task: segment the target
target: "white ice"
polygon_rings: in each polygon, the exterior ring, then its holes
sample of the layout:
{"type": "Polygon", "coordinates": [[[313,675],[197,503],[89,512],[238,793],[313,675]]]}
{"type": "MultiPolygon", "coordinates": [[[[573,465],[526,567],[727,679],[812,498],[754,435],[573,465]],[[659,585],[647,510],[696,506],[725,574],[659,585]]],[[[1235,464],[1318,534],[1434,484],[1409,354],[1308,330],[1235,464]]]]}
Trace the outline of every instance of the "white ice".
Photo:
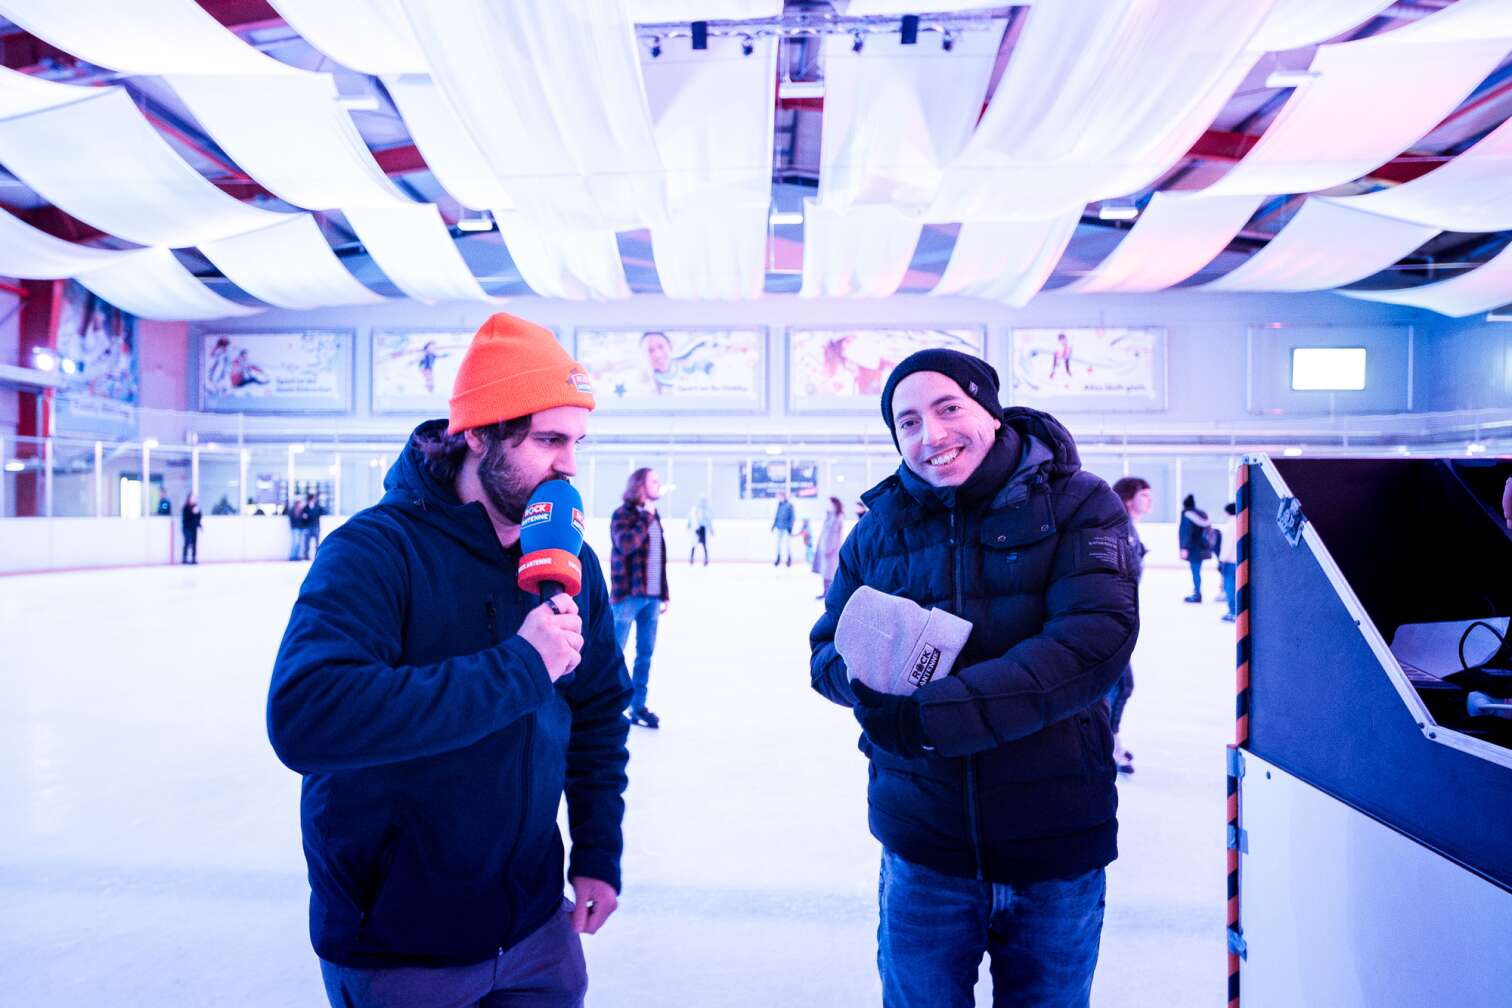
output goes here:
{"type": "MultiPolygon", "coordinates": [[[[0,579],[0,1006],[320,1006],[326,1004],[307,933],[305,868],[299,841],[298,777],[277,763],[264,737],[264,700],[271,663],[305,564],[241,564],[51,574],[0,579]]],[[[819,610],[817,577],[797,569],[720,563],[671,569],[672,607],[661,626],[649,697],[664,727],[632,733],[622,906],[600,934],[586,939],[593,1006],[867,1006],[881,1001],[875,966],[877,846],[865,826],[865,766],[852,717],[809,690],[806,635],[819,610]]],[[[1093,1004],[1103,1006],[1218,1006],[1226,1000],[1224,746],[1233,736],[1233,633],[1218,604],[1183,605],[1190,584],[1186,570],[1151,569],[1143,587],[1143,630],[1123,733],[1138,772],[1121,782],[1121,857],[1110,869],[1107,914],[1093,1004]]],[[[991,1004],[985,967],[977,1003],[991,1004]]]]}

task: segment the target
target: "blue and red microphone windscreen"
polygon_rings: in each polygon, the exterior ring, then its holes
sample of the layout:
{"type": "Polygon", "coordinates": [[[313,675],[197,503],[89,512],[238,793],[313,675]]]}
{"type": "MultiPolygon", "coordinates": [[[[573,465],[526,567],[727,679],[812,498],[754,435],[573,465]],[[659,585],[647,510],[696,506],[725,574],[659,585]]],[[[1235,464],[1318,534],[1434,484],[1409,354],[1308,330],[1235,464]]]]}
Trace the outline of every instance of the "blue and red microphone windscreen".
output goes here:
{"type": "Polygon", "coordinates": [[[578,559],[584,538],[585,524],[581,495],[566,479],[554,479],[539,485],[527,504],[521,521],[520,538],[522,554],[518,576],[519,587],[534,592],[542,582],[556,582],[563,585],[568,594],[577,594],[581,589],[581,565],[578,559]]]}

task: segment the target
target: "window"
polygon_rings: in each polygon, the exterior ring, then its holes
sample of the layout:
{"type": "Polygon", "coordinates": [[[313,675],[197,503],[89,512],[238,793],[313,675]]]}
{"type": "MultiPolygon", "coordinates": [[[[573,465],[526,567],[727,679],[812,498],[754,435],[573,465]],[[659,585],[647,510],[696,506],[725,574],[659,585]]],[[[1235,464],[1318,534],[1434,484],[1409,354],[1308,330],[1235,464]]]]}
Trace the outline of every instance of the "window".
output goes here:
{"type": "Polygon", "coordinates": [[[1292,371],[1291,388],[1296,391],[1359,391],[1365,388],[1367,350],[1362,347],[1297,347],[1292,349],[1292,371]]]}

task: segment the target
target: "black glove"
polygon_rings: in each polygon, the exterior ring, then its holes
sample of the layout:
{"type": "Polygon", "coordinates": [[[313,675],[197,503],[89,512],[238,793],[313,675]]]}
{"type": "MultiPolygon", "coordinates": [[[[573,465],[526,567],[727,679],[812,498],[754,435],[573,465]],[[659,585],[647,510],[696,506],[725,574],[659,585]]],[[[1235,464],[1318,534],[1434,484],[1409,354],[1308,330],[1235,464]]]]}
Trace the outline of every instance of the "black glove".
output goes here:
{"type": "Polygon", "coordinates": [[[932,749],[925,736],[919,702],[914,695],[897,695],[878,692],[859,680],[851,680],[850,685],[859,702],[853,709],[856,717],[867,737],[874,745],[894,755],[907,759],[919,758],[932,749]]]}

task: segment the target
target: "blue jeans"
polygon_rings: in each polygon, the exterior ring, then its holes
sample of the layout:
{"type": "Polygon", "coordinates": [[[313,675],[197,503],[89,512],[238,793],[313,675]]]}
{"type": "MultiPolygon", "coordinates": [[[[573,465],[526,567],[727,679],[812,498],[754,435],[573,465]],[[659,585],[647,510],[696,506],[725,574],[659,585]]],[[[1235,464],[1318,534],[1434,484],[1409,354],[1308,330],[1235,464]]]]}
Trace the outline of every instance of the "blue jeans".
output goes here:
{"type": "Polygon", "coordinates": [[[650,667],[655,644],[661,599],[644,596],[631,596],[612,604],[617,643],[623,653],[628,637],[632,623],[636,630],[636,654],[632,672],[632,693],[631,710],[645,708],[648,688],[650,667]]]}
{"type": "Polygon", "coordinates": [[[1220,563],[1219,566],[1228,606],[1228,612],[1230,616],[1237,616],[1236,577],[1237,565],[1232,563],[1220,563]]]}
{"type": "Polygon", "coordinates": [[[994,1008],[1086,1008],[1097,959],[1105,904],[1105,871],[1099,868],[1076,878],[1011,886],[949,876],[909,862],[884,849],[879,888],[878,960],[885,1008],[973,1008],[973,991],[983,953],[990,953],[994,1008]]]}
{"type": "Polygon", "coordinates": [[[1201,571],[1204,560],[1191,557],[1188,561],[1191,571],[1193,583],[1193,595],[1200,598],[1202,592],[1201,571]]]}

